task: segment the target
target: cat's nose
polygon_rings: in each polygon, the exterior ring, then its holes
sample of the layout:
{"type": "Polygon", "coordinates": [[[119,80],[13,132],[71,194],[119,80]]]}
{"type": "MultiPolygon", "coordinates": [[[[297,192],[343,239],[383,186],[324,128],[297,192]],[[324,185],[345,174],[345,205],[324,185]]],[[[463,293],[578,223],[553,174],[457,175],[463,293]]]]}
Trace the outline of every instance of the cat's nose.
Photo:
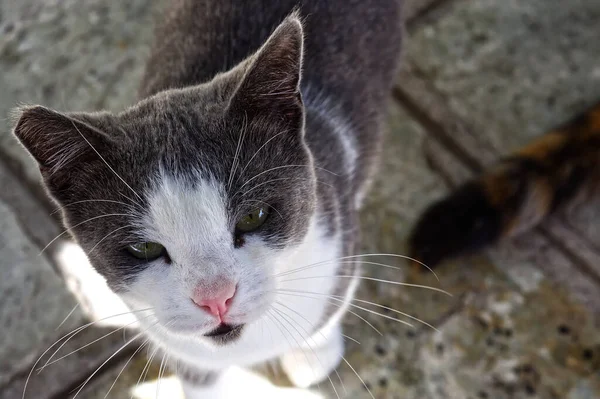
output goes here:
{"type": "Polygon", "coordinates": [[[222,286],[218,289],[211,292],[197,292],[192,299],[197,306],[208,313],[216,316],[221,320],[223,316],[227,313],[236,291],[236,284],[227,284],[222,286]]]}

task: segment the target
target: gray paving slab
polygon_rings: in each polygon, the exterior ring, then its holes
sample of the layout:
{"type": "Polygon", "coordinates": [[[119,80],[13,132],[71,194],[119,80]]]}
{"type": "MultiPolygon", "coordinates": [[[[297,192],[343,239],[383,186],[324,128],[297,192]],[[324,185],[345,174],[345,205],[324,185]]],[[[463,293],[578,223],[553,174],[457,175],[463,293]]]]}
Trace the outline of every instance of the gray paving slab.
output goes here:
{"type": "Polygon", "coordinates": [[[39,255],[39,248],[25,235],[11,209],[0,201],[0,291],[2,295],[2,305],[0,309],[0,325],[2,325],[2,338],[0,342],[0,386],[7,382],[12,375],[29,356],[34,348],[39,348],[47,336],[52,334],[65,316],[75,304],[74,300],[66,294],[63,285],[45,257],[39,255]]]}
{"type": "Polygon", "coordinates": [[[2,15],[0,22],[0,100],[0,146],[5,154],[20,161],[28,179],[36,183],[39,178],[38,171],[9,133],[10,129],[9,111],[19,104],[41,104],[55,109],[72,111],[83,110],[92,111],[102,109],[120,110],[132,103],[136,97],[138,83],[141,78],[143,61],[148,53],[152,32],[152,17],[162,2],[150,0],[109,1],[95,0],[65,0],[24,1],[2,0],[0,4],[2,15]]]}
{"type": "Polygon", "coordinates": [[[600,52],[600,44],[596,39],[600,33],[600,2],[584,0],[520,0],[514,1],[472,0],[454,2],[452,9],[444,17],[414,33],[408,43],[407,57],[420,69],[422,77],[447,96],[449,106],[463,118],[474,123],[481,129],[481,137],[501,152],[518,147],[544,131],[553,128],[600,98],[600,67],[597,56],[600,52]]]}

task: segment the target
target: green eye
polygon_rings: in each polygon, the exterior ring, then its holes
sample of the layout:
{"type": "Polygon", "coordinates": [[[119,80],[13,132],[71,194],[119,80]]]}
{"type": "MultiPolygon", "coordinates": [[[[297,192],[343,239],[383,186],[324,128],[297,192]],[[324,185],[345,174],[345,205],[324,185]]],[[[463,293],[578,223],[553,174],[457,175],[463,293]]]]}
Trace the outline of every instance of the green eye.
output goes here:
{"type": "Polygon", "coordinates": [[[134,244],[128,246],[127,249],[131,255],[135,257],[140,259],[153,260],[158,258],[164,254],[165,248],[161,244],[152,242],[143,242],[134,244]]]}
{"type": "Polygon", "coordinates": [[[259,228],[265,221],[268,215],[267,209],[263,208],[257,208],[250,213],[244,216],[240,219],[236,225],[236,231],[245,233],[253,231],[259,228]]]}

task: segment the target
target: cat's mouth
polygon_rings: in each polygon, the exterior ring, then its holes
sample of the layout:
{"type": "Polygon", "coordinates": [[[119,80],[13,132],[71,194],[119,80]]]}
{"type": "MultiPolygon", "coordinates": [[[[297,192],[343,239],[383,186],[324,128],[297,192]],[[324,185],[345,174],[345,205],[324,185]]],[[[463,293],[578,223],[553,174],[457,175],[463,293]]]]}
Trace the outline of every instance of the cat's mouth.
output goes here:
{"type": "Polygon", "coordinates": [[[240,336],[242,330],[244,325],[231,325],[222,323],[217,327],[203,336],[211,338],[218,343],[223,344],[227,343],[236,339],[240,336]]]}

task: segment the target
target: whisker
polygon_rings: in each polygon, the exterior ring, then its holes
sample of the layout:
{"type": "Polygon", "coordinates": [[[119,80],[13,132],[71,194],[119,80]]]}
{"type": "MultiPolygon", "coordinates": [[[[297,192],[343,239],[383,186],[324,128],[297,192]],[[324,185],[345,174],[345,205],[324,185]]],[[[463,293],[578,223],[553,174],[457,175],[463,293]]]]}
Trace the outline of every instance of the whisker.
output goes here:
{"type": "MultiPolygon", "coordinates": [[[[109,336],[121,330],[123,330],[127,327],[138,322],[136,320],[114,330],[92,341],[81,347],[66,354],[59,358],[52,361],[49,360],[40,368],[36,371],[40,372],[49,366],[75,353],[80,351],[109,336]]],[[[149,315],[144,317],[145,318],[152,316],[153,315],[149,315]]]]}
{"type": "MultiPolygon", "coordinates": [[[[285,326],[281,321],[279,321],[280,325],[285,329],[296,344],[296,347],[292,347],[292,353],[294,353],[294,357],[295,357],[295,353],[294,348],[297,348],[302,351],[303,354],[306,360],[308,365],[311,367],[313,375],[314,378],[317,379],[316,373],[314,370],[306,352],[302,347],[297,340],[289,330],[285,326]]],[[[318,389],[319,387],[319,391],[321,394],[321,390],[319,384],[317,383],[318,389]]],[[[277,319],[276,315],[272,314],[276,321],[277,319]]],[[[273,308],[271,310],[275,311],[277,310],[273,308]]],[[[296,362],[299,362],[298,361],[296,357],[296,362]]]]}
{"type": "MultiPolygon", "coordinates": [[[[349,309],[346,309],[346,313],[347,312],[355,316],[364,322],[376,332],[381,336],[383,336],[383,335],[376,327],[363,317],[357,313],[349,309]]],[[[306,295],[296,294],[286,292],[282,292],[279,290],[274,291],[276,292],[285,295],[308,298],[306,299],[320,300],[319,298],[311,297],[306,295]]],[[[334,302],[328,301],[327,301],[330,305],[335,306],[339,307],[337,308],[342,308],[342,305],[339,304],[334,302]]]]}
{"type": "Polygon", "coordinates": [[[136,387],[132,392],[130,399],[133,399],[134,391],[138,388],[143,376],[145,382],[145,380],[150,366],[150,364],[157,352],[158,352],[159,348],[157,345],[155,348],[146,362],[146,363],[140,374],[140,375],[136,384],[136,387]]]}
{"type": "MultiPolygon", "coordinates": [[[[132,390],[132,394],[130,398],[131,399],[133,399],[133,395],[142,380],[142,376],[143,378],[144,383],[145,382],[150,369],[150,365],[156,354],[160,348],[161,347],[157,346],[156,347],[147,361],[145,367],[143,368],[139,378],[136,384],[136,388],[132,390]]],[[[166,322],[165,327],[167,327],[171,326],[174,322],[175,321],[171,321],[167,323],[166,322]]],[[[155,323],[156,324],[159,322],[155,323]]]]}
{"type": "Polygon", "coordinates": [[[289,130],[285,130],[276,134],[272,137],[267,140],[253,155],[248,162],[241,171],[239,176],[242,176],[245,171],[250,164],[257,155],[259,151],[263,149],[268,143],[277,137],[283,134],[289,133],[289,130]]]}
{"type": "Polygon", "coordinates": [[[106,399],[116,384],[120,376],[124,371],[127,366],[132,360],[135,356],[138,353],[148,344],[149,340],[149,338],[142,343],[130,357],[121,369],[114,381],[110,387],[107,393],[105,394],[104,399],[106,399]]]}
{"type": "Polygon", "coordinates": [[[83,221],[69,228],[68,228],[62,232],[53,239],[40,251],[40,255],[51,245],[58,239],[65,234],[75,228],[87,222],[106,217],[119,216],[130,216],[127,214],[119,213],[116,213],[112,214],[106,214],[93,217],[83,221]]]}
{"type": "Polygon", "coordinates": [[[315,276],[303,277],[285,280],[281,280],[281,282],[286,282],[293,281],[310,279],[319,278],[355,278],[364,280],[373,281],[395,285],[417,288],[421,288],[442,293],[452,297],[453,295],[444,290],[438,288],[422,285],[417,284],[405,283],[395,281],[376,278],[363,276],[349,275],[331,275],[327,276],[315,276]]]}
{"type": "Polygon", "coordinates": [[[359,345],[361,345],[361,343],[357,340],[345,334],[342,334],[342,338],[343,336],[344,338],[349,340],[359,345]]]}
{"type": "MultiPolygon", "coordinates": [[[[439,330],[430,324],[416,317],[393,308],[373,302],[356,298],[353,298],[349,301],[354,302],[354,301],[371,305],[380,308],[385,309],[409,318],[429,327],[435,331],[439,332],[439,330]]],[[[329,294],[324,294],[320,293],[303,291],[292,290],[290,291],[296,292],[300,292],[313,295],[322,296],[339,301],[345,303],[344,297],[339,295],[329,294]]],[[[373,314],[389,317],[376,312],[373,314]]],[[[390,318],[393,320],[398,320],[394,318],[390,318]]],[[[351,306],[356,306],[356,305],[351,304],[351,306]]],[[[364,309],[362,308],[357,306],[360,309],[364,309]]],[[[368,310],[372,312],[374,311],[368,310]]]]}
{"type": "MultiPolygon", "coordinates": [[[[372,256],[391,257],[400,258],[412,261],[427,268],[435,277],[438,281],[440,281],[437,275],[432,268],[428,266],[424,263],[416,259],[409,256],[401,255],[397,254],[381,253],[374,253],[370,254],[363,254],[346,256],[324,261],[322,261],[308,265],[302,266],[298,268],[283,272],[275,275],[275,277],[294,273],[324,264],[341,260],[350,259],[360,258],[368,256],[372,256]]],[[[385,265],[392,268],[397,268],[389,265],[385,265]]]]}
{"type": "MultiPolygon", "coordinates": [[[[91,326],[97,323],[110,318],[140,312],[153,309],[154,308],[148,308],[143,310],[137,311],[127,312],[107,317],[94,322],[88,323],[76,329],[59,340],[57,343],[68,335],[70,335],[54,352],[49,358],[44,365],[42,369],[46,367],[52,360],[55,355],[73,338],[81,332],[91,326]]],[[[117,331],[119,330],[114,330],[117,331]]]]}
{"type": "MultiPolygon", "coordinates": [[[[116,177],[124,183],[141,201],[143,201],[142,197],[114,170],[102,156],[81,132],[78,128],[74,121],[71,121],[72,124],[77,131],[90,147],[98,156],[110,170],[114,173],[116,177]]],[[[90,125],[86,124],[86,128],[87,127],[100,133],[105,134],[98,129],[90,125]]]]}
{"type": "Polygon", "coordinates": [[[59,330],[65,323],[68,319],[75,311],[80,305],[78,302],[73,308],[62,321],[55,329],[55,331],[59,330]]]}
{"type": "MultiPolygon", "coordinates": [[[[314,324],[312,323],[307,319],[300,313],[292,308],[282,303],[283,302],[276,301],[275,303],[280,305],[288,309],[296,314],[308,323],[309,323],[310,326],[314,328],[314,324]]],[[[361,345],[361,343],[357,340],[349,336],[342,333],[341,335],[345,338],[350,340],[359,345],[361,345]]],[[[319,331],[319,332],[324,338],[323,333],[319,331]]]]}
{"type": "MultiPolygon", "coordinates": [[[[252,177],[243,183],[239,188],[239,190],[240,190],[249,183],[253,180],[261,176],[262,175],[272,171],[281,169],[285,168],[296,167],[305,167],[310,169],[311,165],[299,165],[293,164],[295,165],[284,165],[271,168],[261,172],[252,177]]],[[[326,172],[330,173],[336,176],[340,176],[339,175],[324,168],[323,168],[316,166],[312,166],[316,169],[322,170],[326,172]]]]}
{"type": "Polygon", "coordinates": [[[364,381],[360,376],[358,373],[346,359],[343,355],[341,358],[350,368],[361,382],[364,387],[370,395],[372,399],[376,399],[375,398],[365,382],[364,381]]]}
{"type": "Polygon", "coordinates": [[[59,207],[50,213],[50,215],[52,215],[67,207],[82,203],[97,202],[110,203],[119,204],[127,207],[131,207],[131,205],[121,201],[112,200],[100,199],[90,199],[86,200],[82,200],[69,203],[59,207]]]}
{"type": "Polygon", "coordinates": [[[88,251],[88,255],[92,253],[96,248],[99,245],[106,239],[118,231],[128,228],[130,228],[133,226],[129,224],[128,224],[115,229],[106,235],[101,239],[88,251]]]}
{"type": "MultiPolygon", "coordinates": [[[[370,309],[362,307],[358,305],[352,303],[348,303],[348,305],[353,307],[367,312],[373,314],[380,316],[384,318],[392,320],[408,326],[414,328],[412,324],[403,320],[374,311],[370,309]]],[[[346,305],[346,301],[333,297],[327,294],[308,293],[312,295],[317,295],[326,296],[327,298],[341,302],[346,305]]],[[[297,292],[298,291],[290,290],[293,292],[297,292]]],[[[308,292],[300,291],[303,293],[307,293],[308,292]]],[[[280,292],[282,291],[277,291],[280,292]]]]}
{"type": "MultiPolygon", "coordinates": [[[[298,334],[301,337],[312,352],[317,360],[320,364],[323,369],[325,369],[320,359],[313,348],[308,342],[308,339],[310,339],[308,332],[297,323],[299,327],[303,329],[308,336],[303,336],[299,330],[294,326],[289,319],[289,316],[282,312],[277,309],[273,308],[274,311],[280,314],[280,315],[298,334]]],[[[337,398],[340,399],[339,395],[331,378],[327,374],[327,377],[335,393],[337,398]]]]}
{"type": "MultiPolygon", "coordinates": [[[[313,179],[308,178],[292,177],[290,178],[280,178],[272,179],[268,181],[261,183],[258,184],[249,189],[244,192],[241,193],[242,196],[246,195],[251,191],[255,190],[257,188],[262,186],[276,181],[289,180],[299,180],[312,181],[313,179]]],[[[327,186],[333,189],[335,188],[330,184],[324,182],[320,180],[315,179],[315,182],[326,185],[327,186]]],[[[239,189],[236,193],[236,194],[240,193],[239,189]]]]}
{"type": "Polygon", "coordinates": [[[165,364],[165,360],[167,357],[167,352],[165,351],[162,358],[159,368],[157,380],[156,397],[156,399],[158,399],[160,390],[162,375],[161,375],[164,371],[163,366],[167,367],[166,366],[165,364]]]}
{"type": "MultiPolygon", "coordinates": [[[[114,317],[117,317],[137,312],[153,309],[154,308],[149,308],[136,311],[122,313],[106,317],[97,321],[91,322],[79,327],[73,331],[66,334],[60,338],[42,353],[38,358],[32,367],[25,382],[22,397],[22,399],[25,399],[26,390],[31,376],[37,365],[46,354],[53,348],[57,345],[64,339],[71,336],[71,337],[75,335],[80,331],[92,325],[114,317]]],[[[58,350],[64,346],[63,344],[58,350]]],[[[54,356],[53,354],[50,359],[54,356]]]]}
{"type": "Polygon", "coordinates": [[[83,389],[90,380],[98,373],[101,368],[113,358],[130,344],[136,339],[141,336],[144,332],[141,332],[135,336],[129,341],[118,349],[107,359],[85,380],[83,384],[78,390],[75,394],[72,399],[75,399],[83,389]]]}
{"type": "Polygon", "coordinates": [[[239,161],[239,156],[244,139],[246,134],[247,122],[247,116],[244,112],[244,123],[243,121],[241,132],[236,149],[232,166],[228,180],[227,189],[228,190],[230,189],[239,161]]]}
{"type": "MultiPolygon", "coordinates": [[[[310,327],[316,330],[315,325],[307,319],[301,314],[297,311],[292,308],[287,306],[281,302],[277,301],[275,303],[286,308],[287,309],[293,312],[303,319],[303,320],[307,322],[310,327]]],[[[338,378],[346,394],[347,394],[347,390],[336,368],[335,367],[334,371],[338,378]]],[[[327,339],[321,330],[318,330],[319,333],[326,341],[327,339]]],[[[304,329],[303,329],[307,335],[311,335],[304,329]]],[[[335,390],[337,396],[337,392],[334,386],[334,392],[335,390]]],[[[347,337],[343,334],[340,334],[344,337],[347,337]]],[[[357,342],[359,342],[353,339],[351,339],[357,342]]],[[[300,327],[299,323],[298,324],[300,327]]],[[[330,381],[331,383],[331,378],[330,381]]],[[[333,387],[333,382],[332,385],[333,387]]]]}
{"type": "Polygon", "coordinates": [[[118,194],[120,195],[131,202],[132,204],[137,205],[140,209],[144,210],[142,209],[144,208],[142,203],[130,197],[119,191],[118,194]]]}
{"type": "Polygon", "coordinates": [[[391,311],[416,321],[436,331],[436,332],[440,332],[439,330],[432,325],[416,317],[393,308],[387,306],[364,300],[355,298],[351,300],[354,301],[367,304],[391,311]]]}

